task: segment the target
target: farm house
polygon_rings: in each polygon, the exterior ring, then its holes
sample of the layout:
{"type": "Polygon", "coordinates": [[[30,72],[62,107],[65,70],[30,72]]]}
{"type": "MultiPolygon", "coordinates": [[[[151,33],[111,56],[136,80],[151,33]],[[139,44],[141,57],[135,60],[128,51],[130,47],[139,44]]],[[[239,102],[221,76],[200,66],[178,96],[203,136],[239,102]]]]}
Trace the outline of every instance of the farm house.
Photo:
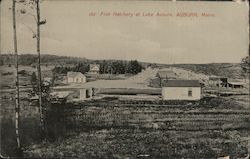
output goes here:
{"type": "Polygon", "coordinates": [[[162,89],[162,96],[163,100],[200,100],[201,98],[201,86],[198,80],[168,80],[168,81],[162,89]]]}
{"type": "Polygon", "coordinates": [[[67,82],[70,83],[86,83],[86,76],[84,75],[80,72],[67,72],[67,82]]]}
{"type": "Polygon", "coordinates": [[[90,68],[88,74],[99,74],[100,70],[100,65],[98,64],[90,64],[90,68]]]}

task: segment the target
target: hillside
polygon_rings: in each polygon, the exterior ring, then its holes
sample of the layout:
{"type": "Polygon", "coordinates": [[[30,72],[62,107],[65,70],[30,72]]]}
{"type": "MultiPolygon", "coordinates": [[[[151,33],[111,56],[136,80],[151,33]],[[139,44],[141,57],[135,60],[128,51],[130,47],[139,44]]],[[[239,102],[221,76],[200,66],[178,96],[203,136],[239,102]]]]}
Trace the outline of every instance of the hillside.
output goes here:
{"type": "Polygon", "coordinates": [[[208,64],[178,64],[170,65],[170,66],[184,69],[190,71],[192,71],[196,73],[201,73],[207,75],[211,75],[228,77],[233,78],[241,78],[243,77],[242,70],[240,64],[241,63],[212,63],[208,64]]]}

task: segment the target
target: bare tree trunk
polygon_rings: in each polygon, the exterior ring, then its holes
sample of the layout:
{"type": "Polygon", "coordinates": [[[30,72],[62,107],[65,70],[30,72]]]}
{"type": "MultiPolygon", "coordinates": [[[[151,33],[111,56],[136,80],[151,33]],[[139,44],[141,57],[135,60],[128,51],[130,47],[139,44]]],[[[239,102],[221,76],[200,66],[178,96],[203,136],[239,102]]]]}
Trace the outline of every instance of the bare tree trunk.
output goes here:
{"type": "Polygon", "coordinates": [[[39,104],[40,118],[40,122],[42,130],[43,132],[44,130],[44,120],[42,100],[42,92],[41,87],[42,83],[41,72],[40,53],[40,4],[39,0],[36,0],[36,4],[37,18],[37,38],[36,36],[37,42],[37,46],[38,62],[37,70],[38,72],[38,88],[39,104]]]}
{"type": "Polygon", "coordinates": [[[19,114],[20,109],[19,92],[19,83],[18,66],[18,60],[17,43],[17,39],[16,22],[16,10],[15,12],[16,6],[16,0],[13,0],[12,8],[13,22],[13,32],[14,48],[15,60],[16,76],[16,88],[15,105],[15,129],[16,135],[17,147],[19,151],[21,149],[21,145],[19,135],[19,129],[20,113],[19,114]]]}

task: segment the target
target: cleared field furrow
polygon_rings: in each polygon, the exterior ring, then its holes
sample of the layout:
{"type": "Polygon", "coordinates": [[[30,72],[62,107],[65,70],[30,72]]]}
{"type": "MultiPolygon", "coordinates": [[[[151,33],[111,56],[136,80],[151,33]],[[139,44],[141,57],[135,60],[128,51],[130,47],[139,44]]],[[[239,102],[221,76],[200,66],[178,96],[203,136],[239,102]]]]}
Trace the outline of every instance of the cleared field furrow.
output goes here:
{"type": "Polygon", "coordinates": [[[250,126],[249,122],[250,118],[250,111],[244,110],[234,107],[234,109],[229,109],[229,107],[233,105],[220,106],[224,100],[219,99],[218,101],[214,101],[210,107],[211,102],[209,103],[204,101],[198,102],[172,102],[159,101],[155,102],[143,101],[89,101],[82,103],[69,103],[63,106],[55,107],[56,112],[52,114],[60,114],[61,121],[68,124],[65,125],[70,125],[77,129],[81,129],[87,127],[108,127],[135,128],[158,129],[180,131],[226,130],[237,130],[239,129],[250,130],[250,126]]]}

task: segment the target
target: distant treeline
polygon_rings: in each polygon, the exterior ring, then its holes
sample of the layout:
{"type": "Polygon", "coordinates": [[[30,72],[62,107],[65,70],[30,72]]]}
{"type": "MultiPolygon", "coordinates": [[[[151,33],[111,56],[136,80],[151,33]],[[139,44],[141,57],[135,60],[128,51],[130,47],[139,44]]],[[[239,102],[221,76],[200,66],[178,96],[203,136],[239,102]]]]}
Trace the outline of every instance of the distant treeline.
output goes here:
{"type": "Polygon", "coordinates": [[[143,68],[142,64],[140,64],[137,60],[125,61],[106,61],[104,60],[99,62],[100,66],[100,73],[103,74],[107,73],[112,74],[127,74],[125,73],[135,74],[140,73],[143,68]]]}
{"type": "MultiPolygon", "coordinates": [[[[141,71],[143,67],[142,63],[140,63],[136,60],[127,61],[115,60],[91,60],[84,58],[76,57],[60,56],[54,55],[42,54],[41,57],[41,64],[44,65],[52,65],[56,67],[53,70],[54,73],[64,74],[68,72],[68,71],[72,71],[85,73],[89,71],[89,65],[94,63],[100,65],[100,73],[103,74],[107,73],[114,74],[123,74],[127,73],[136,74],[141,71]]],[[[36,66],[37,64],[37,55],[35,54],[23,54],[19,55],[19,64],[22,65],[36,66]]],[[[13,54],[1,54],[0,57],[0,65],[14,65],[15,63],[15,59],[13,54]]]]}
{"type": "MultiPolygon", "coordinates": [[[[99,64],[100,66],[100,74],[125,74],[127,73],[132,74],[136,74],[140,72],[143,68],[143,66],[136,60],[127,61],[105,60],[101,60],[99,61],[95,61],[95,64],[99,64]]],[[[89,65],[90,63],[88,62],[84,62],[86,63],[79,63],[72,67],[62,66],[56,67],[52,70],[54,74],[55,73],[60,74],[65,74],[70,71],[79,72],[85,73],[89,71],[90,66],[89,65]]]]}

